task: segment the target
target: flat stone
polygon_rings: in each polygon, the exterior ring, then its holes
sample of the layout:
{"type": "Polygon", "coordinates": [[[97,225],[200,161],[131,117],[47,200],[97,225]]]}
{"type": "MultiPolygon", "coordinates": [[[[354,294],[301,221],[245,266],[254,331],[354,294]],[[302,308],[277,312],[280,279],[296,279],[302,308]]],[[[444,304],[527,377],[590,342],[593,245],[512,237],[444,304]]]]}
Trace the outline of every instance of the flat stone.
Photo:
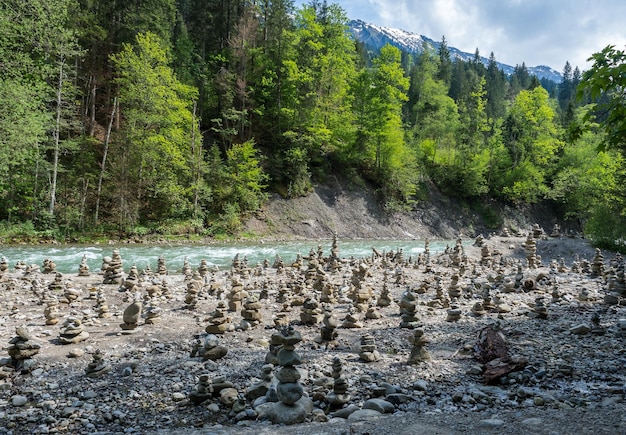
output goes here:
{"type": "Polygon", "coordinates": [[[386,396],[386,400],[394,405],[398,405],[404,403],[405,403],[410,400],[410,396],[407,395],[402,393],[392,393],[394,394],[389,394],[386,396]]]}
{"type": "Polygon", "coordinates": [[[353,421],[357,421],[366,420],[371,418],[375,418],[379,417],[383,415],[382,413],[372,409],[361,409],[352,413],[348,416],[348,420],[353,421]]]}
{"type": "Polygon", "coordinates": [[[542,424],[543,424],[543,422],[541,418],[528,418],[523,420],[522,420],[521,424],[529,426],[538,426],[542,424]]]}
{"type": "Polygon", "coordinates": [[[68,357],[73,358],[79,358],[83,356],[84,356],[85,352],[83,349],[77,348],[73,348],[75,349],[71,349],[68,354],[68,357]]]}
{"type": "Polygon", "coordinates": [[[275,402],[268,413],[269,418],[272,423],[290,425],[304,422],[307,414],[306,410],[301,404],[287,405],[281,402],[275,402]]]}
{"type": "Polygon", "coordinates": [[[27,397],[22,395],[15,395],[11,397],[11,402],[13,406],[18,407],[24,406],[28,401],[27,397]]]}
{"type": "Polygon", "coordinates": [[[590,332],[591,328],[590,326],[584,323],[581,323],[569,329],[569,332],[576,335],[582,335],[586,334],[590,332]]]}
{"type": "Polygon", "coordinates": [[[480,420],[480,426],[486,427],[495,428],[503,426],[505,422],[502,420],[494,418],[490,419],[480,420]]]}
{"type": "Polygon", "coordinates": [[[375,410],[381,413],[393,413],[395,409],[393,404],[383,399],[377,398],[372,398],[364,402],[363,409],[370,409],[375,410]]]}

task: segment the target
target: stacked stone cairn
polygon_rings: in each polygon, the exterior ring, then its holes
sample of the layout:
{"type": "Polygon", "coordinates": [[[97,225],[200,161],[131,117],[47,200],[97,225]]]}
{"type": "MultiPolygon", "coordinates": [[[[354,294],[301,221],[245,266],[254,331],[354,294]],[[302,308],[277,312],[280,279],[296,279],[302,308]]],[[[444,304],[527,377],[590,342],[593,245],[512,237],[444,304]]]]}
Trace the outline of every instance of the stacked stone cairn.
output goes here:
{"type": "Polygon", "coordinates": [[[548,311],[546,306],[544,302],[545,298],[541,296],[536,298],[535,301],[534,308],[533,306],[532,313],[533,311],[535,317],[539,319],[547,319],[548,317],[548,311]]]}
{"type": "Polygon", "coordinates": [[[258,296],[249,296],[244,303],[241,312],[242,319],[241,323],[242,329],[246,330],[247,329],[259,325],[262,319],[262,312],[261,314],[262,305],[259,301],[258,296]]]}
{"type": "Polygon", "coordinates": [[[462,289],[460,285],[459,284],[459,280],[460,278],[458,273],[454,273],[451,278],[451,279],[450,285],[448,289],[448,294],[451,300],[451,301],[455,301],[459,299],[462,295],[462,289]]]}
{"type": "Polygon", "coordinates": [[[342,362],[338,356],[334,356],[332,363],[332,365],[333,391],[327,394],[325,400],[331,409],[336,409],[341,408],[351,400],[351,396],[348,392],[348,383],[346,379],[342,374],[343,368],[342,362]]]}
{"type": "Polygon", "coordinates": [[[371,301],[369,306],[365,314],[365,318],[368,319],[373,320],[380,319],[382,316],[378,306],[377,306],[375,301],[371,301]]]}
{"type": "Polygon", "coordinates": [[[95,309],[97,314],[99,318],[107,318],[111,317],[111,312],[110,314],[109,308],[103,288],[99,288],[97,292],[95,309]]]}
{"type": "Polygon", "coordinates": [[[103,260],[103,264],[106,263],[106,268],[104,271],[103,284],[121,284],[124,278],[123,265],[122,259],[120,253],[118,249],[113,249],[111,257],[105,257],[103,260]]]}
{"type": "Polygon", "coordinates": [[[145,312],[145,321],[144,319],[145,324],[153,324],[160,323],[161,319],[161,315],[162,309],[158,305],[157,298],[150,298],[147,302],[145,312]]]}
{"type": "Polygon", "coordinates": [[[84,327],[80,318],[74,316],[70,316],[64,322],[60,329],[59,336],[59,342],[64,345],[71,344],[75,344],[83,341],[89,338],[90,334],[84,330],[84,327]]]}
{"type": "Polygon", "coordinates": [[[600,277],[604,276],[605,269],[604,264],[604,257],[600,249],[601,248],[596,248],[594,257],[591,264],[591,276],[600,277]]]}
{"type": "Polygon", "coordinates": [[[272,385],[273,371],[274,367],[273,364],[264,364],[261,368],[260,376],[260,380],[254,383],[247,388],[245,395],[248,400],[253,401],[261,397],[266,396],[272,385]]]}
{"type": "Polygon", "coordinates": [[[111,366],[108,362],[104,360],[104,356],[100,349],[97,349],[92,356],[93,360],[89,363],[85,369],[86,376],[94,378],[103,376],[111,371],[111,366]]]}
{"type": "Polygon", "coordinates": [[[139,293],[135,294],[133,302],[124,310],[123,315],[123,322],[120,326],[124,334],[129,334],[135,332],[139,322],[143,310],[143,306],[141,296],[139,293]]]}
{"type": "Polygon", "coordinates": [[[533,233],[529,233],[526,240],[525,244],[527,267],[531,269],[536,268],[540,266],[536,253],[537,251],[536,240],[533,236],[533,233]]]}
{"type": "Polygon", "coordinates": [[[321,291],[320,297],[320,301],[324,303],[336,303],[337,301],[336,297],[335,286],[330,282],[326,281],[323,285],[321,291]]]}
{"type": "Polygon", "coordinates": [[[213,395],[213,388],[211,379],[209,374],[204,373],[200,375],[197,383],[193,390],[189,395],[189,399],[192,403],[196,404],[200,404],[208,400],[212,399],[213,395]]]}
{"type": "Polygon", "coordinates": [[[200,276],[200,277],[204,278],[206,276],[210,273],[210,268],[207,261],[208,260],[202,259],[199,266],[197,271],[200,276]]]}
{"type": "Polygon", "coordinates": [[[364,362],[374,362],[380,360],[380,354],[377,349],[375,342],[374,336],[370,334],[366,334],[361,337],[360,344],[359,355],[359,359],[364,362]]]}
{"type": "Polygon", "coordinates": [[[224,357],[228,352],[228,348],[220,344],[217,335],[209,334],[198,338],[192,349],[190,356],[193,357],[200,356],[204,361],[209,360],[215,361],[224,357]]]}
{"type": "Polygon", "coordinates": [[[355,307],[351,306],[346,314],[346,315],[342,324],[342,328],[349,329],[359,329],[363,327],[363,323],[362,323],[357,315],[358,311],[355,307]]]}
{"type": "Polygon", "coordinates": [[[45,305],[44,311],[45,323],[47,325],[54,325],[58,323],[60,315],[59,308],[59,302],[56,296],[50,291],[45,291],[43,297],[43,302],[45,305]]]}
{"type": "Polygon", "coordinates": [[[334,341],[337,337],[338,333],[336,331],[338,324],[337,319],[335,318],[331,309],[324,309],[324,316],[322,321],[322,325],[320,331],[320,342],[329,342],[334,341]]]}
{"type": "Polygon", "coordinates": [[[83,291],[73,286],[73,281],[67,280],[64,284],[64,296],[68,303],[68,304],[72,304],[74,302],[80,301],[81,296],[83,291]]]}
{"type": "Polygon", "coordinates": [[[17,370],[25,370],[27,371],[34,366],[34,360],[31,359],[40,352],[41,346],[38,342],[34,340],[26,326],[18,326],[16,329],[16,336],[9,341],[8,353],[11,359],[11,365],[17,370]]]}
{"type": "Polygon", "coordinates": [[[275,424],[285,424],[289,425],[303,422],[307,415],[307,410],[300,400],[303,396],[304,392],[302,385],[298,381],[302,375],[295,366],[302,364],[302,360],[299,354],[295,351],[295,347],[302,339],[300,333],[291,326],[282,329],[279,333],[273,335],[280,335],[276,338],[281,341],[282,345],[277,354],[277,361],[280,368],[276,374],[278,380],[277,391],[279,402],[275,403],[269,413],[270,421],[275,424]]]}
{"type": "Polygon", "coordinates": [[[5,256],[2,256],[1,260],[0,258],[0,277],[6,273],[9,269],[9,265],[8,260],[5,256]]]}
{"type": "Polygon", "coordinates": [[[245,290],[244,285],[239,276],[233,275],[231,279],[231,288],[229,294],[227,295],[228,303],[228,310],[232,312],[236,312],[241,311],[242,307],[242,301],[249,295],[245,290]]]}
{"type": "Polygon", "coordinates": [[[125,290],[133,291],[134,287],[138,285],[139,283],[139,272],[135,264],[133,264],[130,269],[128,274],[124,281],[123,286],[125,290]]]}
{"type": "Polygon", "coordinates": [[[300,318],[302,325],[317,325],[323,320],[324,314],[318,303],[315,299],[309,297],[306,299],[301,308],[300,318]]]}
{"type": "Polygon", "coordinates": [[[461,319],[462,311],[459,304],[455,302],[451,302],[450,306],[447,310],[447,316],[445,320],[448,322],[455,322],[461,319]]]}
{"type": "Polygon", "coordinates": [[[376,302],[377,306],[382,308],[391,305],[392,301],[388,285],[388,275],[385,270],[383,277],[383,284],[381,292],[376,302]]]}
{"type": "Polygon", "coordinates": [[[55,275],[54,281],[49,284],[48,286],[48,290],[54,293],[59,293],[63,292],[64,289],[63,276],[61,273],[57,272],[55,275]]]}
{"type": "Polygon", "coordinates": [[[187,285],[185,299],[186,308],[190,309],[194,309],[198,302],[198,298],[203,286],[204,281],[199,271],[195,271],[191,279],[187,281],[187,285]]]}
{"type": "Polygon", "coordinates": [[[225,332],[234,330],[234,326],[232,324],[232,318],[226,315],[227,307],[223,301],[219,301],[217,306],[211,314],[208,325],[206,326],[205,331],[210,334],[224,334],[225,332]]]}
{"type": "Polygon", "coordinates": [[[401,320],[400,327],[405,328],[413,329],[419,325],[419,320],[416,315],[417,301],[417,295],[410,289],[406,289],[403,293],[401,297],[399,305],[400,311],[401,320]]]}
{"type": "Polygon", "coordinates": [[[193,273],[193,269],[192,269],[188,260],[187,257],[184,257],[183,266],[180,272],[184,275],[185,279],[189,279],[192,277],[193,273]]]}
{"type": "Polygon", "coordinates": [[[429,342],[424,336],[424,331],[422,327],[417,327],[414,331],[413,335],[409,337],[409,343],[413,346],[407,363],[410,364],[416,364],[427,361],[431,359],[430,355],[424,346],[429,342]]]}
{"type": "Polygon", "coordinates": [[[45,258],[43,262],[43,273],[46,274],[51,274],[56,273],[56,265],[53,261],[48,258],[45,258]]]}
{"type": "Polygon", "coordinates": [[[81,277],[86,277],[90,276],[90,269],[87,263],[87,258],[84,254],[78,268],[78,276],[81,277]]]}
{"type": "Polygon", "coordinates": [[[157,274],[163,276],[163,275],[167,275],[169,274],[166,263],[166,260],[163,254],[158,257],[157,268],[157,274]]]}

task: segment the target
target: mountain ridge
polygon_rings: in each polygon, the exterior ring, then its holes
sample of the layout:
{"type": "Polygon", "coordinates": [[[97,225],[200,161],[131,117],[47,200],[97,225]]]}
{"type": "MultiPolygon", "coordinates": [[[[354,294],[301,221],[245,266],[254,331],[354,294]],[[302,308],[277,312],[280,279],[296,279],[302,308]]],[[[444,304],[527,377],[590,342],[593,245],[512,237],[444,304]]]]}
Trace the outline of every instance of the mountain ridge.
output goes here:
{"type": "MultiPolygon", "coordinates": [[[[378,49],[388,43],[404,51],[411,53],[421,53],[425,50],[431,50],[436,51],[441,43],[425,36],[399,29],[380,26],[357,19],[349,21],[349,30],[356,39],[365,44],[378,49]]],[[[562,80],[562,76],[560,72],[546,65],[539,65],[532,67],[527,67],[529,74],[536,75],[539,79],[546,78],[559,84],[562,80]]],[[[452,59],[458,58],[465,61],[472,60],[476,54],[464,52],[454,47],[448,46],[452,59]]],[[[515,67],[496,61],[499,68],[503,70],[506,75],[511,75],[514,71],[515,67]]],[[[480,56],[482,62],[486,67],[489,61],[486,57],[480,56]]]]}

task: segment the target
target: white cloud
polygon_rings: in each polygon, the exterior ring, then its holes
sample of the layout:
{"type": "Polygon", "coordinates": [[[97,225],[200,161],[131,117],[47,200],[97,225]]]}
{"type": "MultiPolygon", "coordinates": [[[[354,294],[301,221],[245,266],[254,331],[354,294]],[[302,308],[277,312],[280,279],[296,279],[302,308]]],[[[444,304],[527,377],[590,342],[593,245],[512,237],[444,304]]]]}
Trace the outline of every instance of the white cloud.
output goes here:
{"type": "MultiPolygon", "coordinates": [[[[493,51],[498,61],[512,65],[524,63],[528,66],[544,64],[561,71],[566,61],[585,70],[590,66],[585,60],[609,44],[613,44],[623,49],[626,45],[626,26],[623,21],[626,16],[626,3],[622,0],[401,0],[351,0],[343,1],[334,1],[344,8],[351,19],[362,19],[375,24],[399,28],[438,40],[444,35],[449,45],[471,53],[477,48],[484,57],[493,51]]],[[[307,3],[298,0],[296,4],[307,3]]]]}

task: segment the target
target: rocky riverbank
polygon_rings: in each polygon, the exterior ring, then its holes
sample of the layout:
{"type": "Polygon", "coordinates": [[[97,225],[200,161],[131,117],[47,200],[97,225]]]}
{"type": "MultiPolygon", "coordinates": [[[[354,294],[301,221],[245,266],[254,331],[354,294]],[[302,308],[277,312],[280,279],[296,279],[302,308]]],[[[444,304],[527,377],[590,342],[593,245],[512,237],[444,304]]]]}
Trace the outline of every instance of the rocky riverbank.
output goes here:
{"type": "Polygon", "coordinates": [[[625,385],[626,381],[626,322],[624,266],[622,257],[594,249],[583,239],[547,235],[535,228],[534,232],[468,239],[440,254],[409,258],[401,252],[374,252],[367,259],[342,258],[340,243],[327,253],[311,241],[311,251],[298,258],[268,259],[265,264],[250,264],[237,256],[229,270],[216,271],[197,263],[178,271],[168,271],[165,257],[157,270],[136,270],[115,255],[104,259],[102,274],[76,267],[76,274],[54,275],[54,265],[0,265],[0,340],[3,344],[0,378],[0,433],[301,433],[305,434],[382,433],[626,433],[625,385]]]}

